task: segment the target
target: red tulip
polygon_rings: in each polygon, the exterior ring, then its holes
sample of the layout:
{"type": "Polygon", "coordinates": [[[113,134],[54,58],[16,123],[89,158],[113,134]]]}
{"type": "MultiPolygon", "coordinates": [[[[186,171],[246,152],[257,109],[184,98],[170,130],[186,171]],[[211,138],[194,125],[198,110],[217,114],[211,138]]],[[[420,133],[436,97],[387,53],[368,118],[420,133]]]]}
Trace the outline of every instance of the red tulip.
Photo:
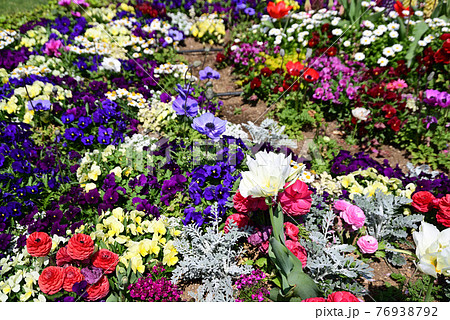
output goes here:
{"type": "Polygon", "coordinates": [[[309,69],[303,74],[303,78],[308,82],[313,82],[317,80],[318,80],[319,76],[319,72],[311,68],[307,68],[309,69]]]}
{"type": "Polygon", "coordinates": [[[304,67],[300,62],[296,62],[290,61],[286,64],[286,68],[289,75],[294,76],[299,76],[304,67]]]}
{"type": "Polygon", "coordinates": [[[269,15],[273,18],[279,19],[282,18],[287,15],[289,11],[294,7],[290,6],[286,6],[286,4],[282,1],[276,4],[273,2],[269,2],[267,7],[267,11],[269,15]]]}
{"type": "Polygon", "coordinates": [[[414,13],[412,9],[409,7],[405,8],[401,2],[400,1],[396,1],[395,5],[394,3],[394,8],[396,12],[397,12],[399,16],[403,18],[405,15],[404,16],[403,11],[409,11],[409,16],[410,16],[414,13]]]}

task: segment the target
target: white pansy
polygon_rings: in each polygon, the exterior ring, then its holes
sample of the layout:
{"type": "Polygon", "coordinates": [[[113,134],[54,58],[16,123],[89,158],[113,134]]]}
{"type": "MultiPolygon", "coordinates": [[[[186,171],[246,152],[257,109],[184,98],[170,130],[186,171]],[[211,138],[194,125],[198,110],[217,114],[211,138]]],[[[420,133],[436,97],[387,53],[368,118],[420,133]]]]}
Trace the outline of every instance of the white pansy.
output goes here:
{"type": "Polygon", "coordinates": [[[359,52],[355,54],[355,60],[357,61],[361,61],[365,59],[365,57],[364,53],[360,52],[359,52]]]}
{"type": "Polygon", "coordinates": [[[418,43],[418,45],[424,47],[428,45],[426,41],[422,40],[419,40],[418,43]]]}
{"type": "Polygon", "coordinates": [[[383,35],[383,31],[379,30],[381,29],[377,29],[373,32],[374,34],[374,35],[378,36],[382,36],[383,35]]]}
{"type": "Polygon", "coordinates": [[[389,17],[393,19],[397,18],[398,17],[398,13],[396,11],[392,11],[389,13],[389,17]]]}
{"type": "Polygon", "coordinates": [[[377,63],[381,66],[386,66],[388,64],[389,60],[383,57],[380,57],[377,61],[377,63]]]}
{"type": "Polygon", "coordinates": [[[371,30],[373,30],[375,26],[371,21],[367,20],[363,22],[364,26],[370,29],[371,30]]]}
{"type": "Polygon", "coordinates": [[[106,70],[117,72],[120,72],[121,66],[121,64],[119,60],[114,58],[104,58],[101,65],[106,70]]]}
{"type": "Polygon", "coordinates": [[[371,4],[367,1],[362,1],[361,4],[361,6],[365,7],[369,7],[370,5],[371,4]]]}
{"type": "Polygon", "coordinates": [[[434,38],[435,38],[434,36],[430,34],[431,35],[429,35],[424,38],[424,40],[427,44],[431,43],[434,38]]]}
{"type": "Polygon", "coordinates": [[[366,30],[362,32],[363,36],[368,37],[372,36],[372,31],[368,30],[366,30]]]}
{"type": "Polygon", "coordinates": [[[398,23],[392,22],[388,24],[387,28],[390,30],[398,30],[400,25],[398,23]]]}
{"type": "Polygon", "coordinates": [[[413,36],[409,36],[408,38],[409,42],[410,40],[411,42],[415,40],[415,37],[413,36]]]}
{"type": "Polygon", "coordinates": [[[352,44],[351,43],[349,40],[345,40],[347,41],[344,41],[343,45],[345,46],[343,47],[348,47],[352,44]]]}
{"type": "Polygon", "coordinates": [[[446,276],[450,275],[450,227],[440,232],[434,225],[424,222],[422,222],[418,232],[413,232],[413,238],[416,245],[416,255],[419,260],[418,268],[423,272],[436,278],[440,272],[446,276]]]}
{"type": "Polygon", "coordinates": [[[352,110],[352,115],[359,120],[367,121],[365,120],[367,120],[369,115],[370,115],[370,110],[369,110],[365,108],[359,107],[352,110]]]}
{"type": "Polygon", "coordinates": [[[285,154],[278,154],[271,152],[258,152],[254,159],[247,155],[247,164],[249,171],[242,172],[242,179],[239,186],[239,190],[243,197],[269,197],[276,196],[280,190],[284,187],[285,183],[291,172],[291,156],[285,157],[285,154]]]}
{"type": "Polygon", "coordinates": [[[389,29],[384,25],[379,25],[377,29],[383,32],[383,33],[387,31],[389,29]]]}

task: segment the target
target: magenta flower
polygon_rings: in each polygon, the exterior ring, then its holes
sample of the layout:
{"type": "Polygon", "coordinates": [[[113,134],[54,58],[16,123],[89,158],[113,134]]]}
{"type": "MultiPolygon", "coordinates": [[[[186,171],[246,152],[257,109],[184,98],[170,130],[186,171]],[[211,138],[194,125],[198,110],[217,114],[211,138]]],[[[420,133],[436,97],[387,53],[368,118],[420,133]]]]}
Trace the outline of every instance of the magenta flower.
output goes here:
{"type": "Polygon", "coordinates": [[[45,45],[45,49],[42,51],[46,54],[50,56],[54,56],[58,57],[62,55],[61,54],[58,50],[63,46],[62,42],[59,40],[50,39],[45,45]]]}

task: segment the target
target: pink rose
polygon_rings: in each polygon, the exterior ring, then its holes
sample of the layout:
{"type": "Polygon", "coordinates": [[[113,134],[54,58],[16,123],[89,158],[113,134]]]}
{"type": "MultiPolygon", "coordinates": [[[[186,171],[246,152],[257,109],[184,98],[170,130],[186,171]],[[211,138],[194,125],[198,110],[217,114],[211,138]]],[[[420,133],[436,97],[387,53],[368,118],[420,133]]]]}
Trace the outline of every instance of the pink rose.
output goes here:
{"type": "Polygon", "coordinates": [[[279,197],[279,201],[283,209],[283,211],[294,216],[303,215],[307,214],[310,210],[312,201],[311,195],[312,191],[308,190],[308,186],[303,182],[298,179],[295,183],[289,186],[288,187],[289,183],[286,183],[284,192],[281,193],[279,197]]]}
{"type": "Polygon", "coordinates": [[[299,242],[290,240],[287,240],[286,242],[286,246],[301,262],[303,267],[305,267],[307,263],[307,253],[305,248],[301,246],[299,242]]]}
{"type": "Polygon", "coordinates": [[[327,302],[360,302],[360,300],[355,296],[352,293],[344,291],[337,291],[339,292],[335,292],[329,295],[327,299],[327,302]]]}
{"type": "Polygon", "coordinates": [[[360,228],[364,225],[365,221],[366,218],[364,213],[360,208],[355,205],[349,205],[345,211],[341,211],[340,216],[351,228],[354,232],[360,228]]]}
{"type": "Polygon", "coordinates": [[[360,250],[363,254],[370,254],[375,253],[378,249],[378,241],[373,237],[369,235],[365,235],[365,236],[360,237],[357,242],[358,246],[360,250]]]}
{"type": "Polygon", "coordinates": [[[249,218],[247,215],[239,213],[235,213],[237,214],[233,214],[226,219],[224,230],[225,233],[228,233],[229,231],[228,227],[231,221],[234,221],[238,228],[243,228],[249,224],[249,218]]]}
{"type": "Polygon", "coordinates": [[[334,204],[334,208],[339,211],[344,211],[352,204],[344,200],[336,200],[334,204]]]}
{"type": "Polygon", "coordinates": [[[298,241],[299,228],[295,225],[289,222],[285,222],[284,225],[285,229],[285,233],[291,240],[298,241]]]}

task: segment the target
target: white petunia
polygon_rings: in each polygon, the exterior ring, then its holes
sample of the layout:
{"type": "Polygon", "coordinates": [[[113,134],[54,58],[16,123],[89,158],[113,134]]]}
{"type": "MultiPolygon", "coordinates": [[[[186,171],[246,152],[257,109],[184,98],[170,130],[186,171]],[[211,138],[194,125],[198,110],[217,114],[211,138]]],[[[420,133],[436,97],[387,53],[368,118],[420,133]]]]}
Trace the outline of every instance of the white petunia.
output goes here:
{"type": "Polygon", "coordinates": [[[428,45],[426,41],[422,40],[419,40],[418,43],[418,45],[424,47],[428,45]]]}
{"type": "Polygon", "coordinates": [[[377,61],[377,63],[381,66],[386,66],[388,64],[389,60],[383,57],[380,57],[377,61]]]}
{"type": "Polygon", "coordinates": [[[116,72],[120,72],[121,66],[121,64],[119,60],[114,58],[104,58],[101,65],[106,70],[108,70],[116,72]]]}
{"type": "Polygon", "coordinates": [[[364,53],[359,52],[355,54],[355,60],[357,61],[361,61],[365,59],[365,57],[364,53]]]}

